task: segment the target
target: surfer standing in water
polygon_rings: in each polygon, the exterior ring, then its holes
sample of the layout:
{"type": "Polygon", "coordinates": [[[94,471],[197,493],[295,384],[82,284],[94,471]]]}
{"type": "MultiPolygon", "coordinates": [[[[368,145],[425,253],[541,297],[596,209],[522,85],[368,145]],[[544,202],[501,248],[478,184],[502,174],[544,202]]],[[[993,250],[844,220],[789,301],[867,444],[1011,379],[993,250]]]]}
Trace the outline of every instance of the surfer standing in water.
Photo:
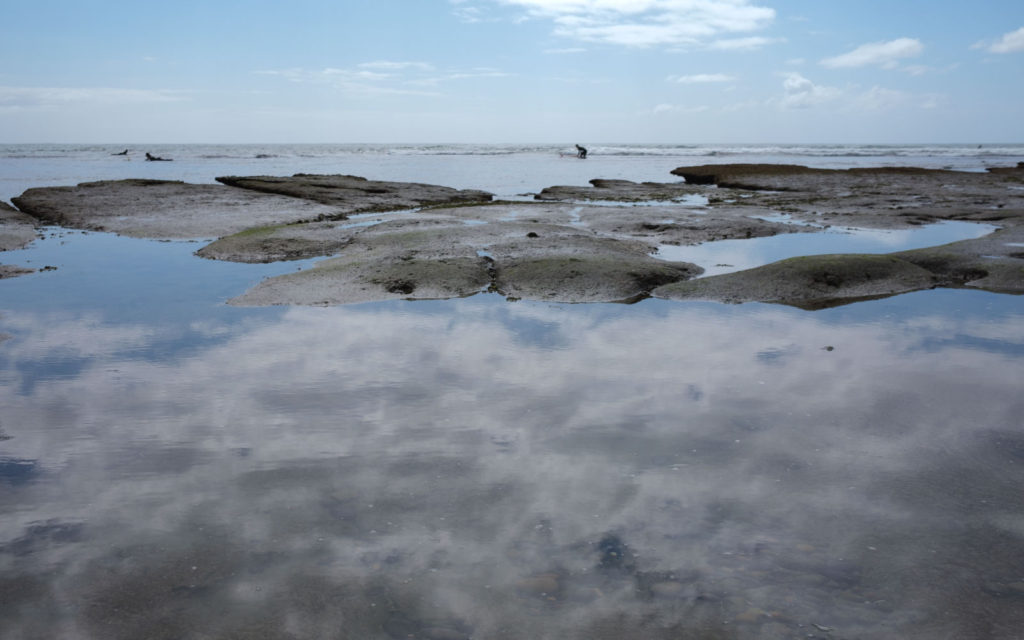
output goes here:
{"type": "Polygon", "coordinates": [[[577,152],[577,158],[586,159],[587,155],[587,150],[583,147],[578,144],[575,145],[577,152]]]}

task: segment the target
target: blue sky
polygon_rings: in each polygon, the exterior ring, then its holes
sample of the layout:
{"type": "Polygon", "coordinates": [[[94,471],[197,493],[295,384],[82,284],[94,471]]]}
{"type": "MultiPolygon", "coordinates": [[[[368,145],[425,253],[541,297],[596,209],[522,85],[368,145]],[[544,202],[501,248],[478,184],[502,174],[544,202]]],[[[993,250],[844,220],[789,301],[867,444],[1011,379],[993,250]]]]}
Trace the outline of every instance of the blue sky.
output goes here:
{"type": "Polygon", "coordinates": [[[1024,142],[1024,1],[848,0],[297,0],[291,2],[188,0],[162,3],[112,0],[1,0],[5,27],[0,43],[0,142],[528,142],[803,143],[1024,142]]]}

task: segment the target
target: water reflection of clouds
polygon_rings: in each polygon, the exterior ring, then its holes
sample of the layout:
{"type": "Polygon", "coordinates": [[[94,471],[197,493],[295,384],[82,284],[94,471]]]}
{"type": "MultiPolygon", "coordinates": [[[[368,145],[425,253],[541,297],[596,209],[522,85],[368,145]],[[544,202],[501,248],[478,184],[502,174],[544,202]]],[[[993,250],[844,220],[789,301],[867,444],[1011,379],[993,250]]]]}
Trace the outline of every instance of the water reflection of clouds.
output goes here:
{"type": "Polygon", "coordinates": [[[152,341],[155,331],[144,325],[129,325],[111,324],[97,314],[80,316],[58,313],[40,315],[16,313],[8,313],[1,318],[5,329],[12,334],[30,336],[30,340],[21,340],[3,347],[7,356],[20,361],[43,360],[66,355],[79,358],[92,358],[135,349],[148,344],[152,341]]]}
{"type": "Polygon", "coordinates": [[[835,229],[814,233],[795,233],[740,240],[722,240],[691,246],[661,246],[656,256],[665,260],[692,262],[705,268],[704,277],[753,268],[781,260],[805,255],[843,253],[886,253],[940,245],[960,240],[981,237],[997,229],[991,225],[954,221],[946,221],[912,229],[875,229],[857,228],[835,229]]]}
{"type": "MultiPolygon", "coordinates": [[[[183,606],[223,633],[249,623],[254,603],[278,617],[261,622],[273,630],[302,611],[301,594],[339,592],[331,607],[307,617],[313,627],[387,600],[390,613],[358,615],[367,628],[405,630],[430,638],[429,628],[489,638],[503,628],[513,637],[599,636],[612,619],[650,622],[651,637],[708,624],[737,638],[796,631],[795,624],[829,619],[849,635],[872,634],[886,625],[913,636],[915,622],[939,608],[955,557],[984,555],[978,546],[1009,536],[1019,542],[1021,469],[993,443],[1014,438],[1024,364],[1018,357],[963,345],[933,346],[958,333],[1020,343],[1020,317],[920,317],[906,322],[834,324],[823,315],[776,307],[661,304],[622,308],[453,302],[420,315],[412,304],[290,310],[277,322],[235,329],[219,345],[167,363],[131,359],[146,330],[83,323],[73,344],[91,345],[95,363],[71,379],[43,379],[25,396],[8,384],[0,390],[9,459],[35,461],[36,475],[1,498],[0,544],[21,539],[38,522],[83,522],[81,534],[71,544],[43,543],[31,556],[0,555],[0,567],[15,574],[63,562],[52,587],[84,599],[83,582],[102,605],[79,623],[92,635],[127,636],[168,606],[183,606]],[[120,591],[139,570],[163,586],[136,627],[118,628],[104,608],[142,606],[120,591]],[[602,568],[599,541],[610,535],[629,551],[629,567],[602,568]],[[97,568],[139,545],[164,549],[108,573],[97,568]],[[221,607],[216,619],[197,600],[179,599],[196,588],[221,607]]],[[[0,346],[13,363],[65,348],[36,317],[10,313],[18,338],[0,346]]],[[[1006,545],[973,568],[988,583],[1012,582],[998,567],[1021,567],[1021,556],[1006,545]]],[[[962,600],[1006,616],[1007,603],[972,586],[962,600]]],[[[316,635],[303,625],[292,633],[316,635]]]]}

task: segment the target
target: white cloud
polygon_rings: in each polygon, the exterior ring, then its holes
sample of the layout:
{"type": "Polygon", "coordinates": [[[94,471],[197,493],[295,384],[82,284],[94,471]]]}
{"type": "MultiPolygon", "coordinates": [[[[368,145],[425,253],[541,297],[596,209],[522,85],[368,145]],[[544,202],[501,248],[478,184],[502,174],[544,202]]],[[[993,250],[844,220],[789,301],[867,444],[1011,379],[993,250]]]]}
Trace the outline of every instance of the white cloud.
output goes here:
{"type": "Polygon", "coordinates": [[[1004,54],[1024,51],[1024,27],[1003,35],[999,40],[989,45],[980,44],[975,47],[982,47],[993,53],[1004,54]]]}
{"type": "Polygon", "coordinates": [[[693,74],[695,75],[674,76],[670,76],[666,79],[670,82],[685,84],[712,83],[721,83],[734,81],[734,77],[723,74],[693,74]]]}
{"type": "Polygon", "coordinates": [[[925,65],[906,65],[902,70],[912,75],[924,75],[932,71],[932,68],[925,65]]]}
{"type": "Polygon", "coordinates": [[[858,110],[877,111],[886,110],[908,105],[913,97],[902,91],[888,89],[877,86],[875,86],[870,89],[856,98],[854,105],[858,110]]]}
{"type": "Polygon", "coordinates": [[[468,69],[438,70],[430,63],[403,61],[372,61],[359,64],[352,68],[339,68],[329,67],[317,70],[299,68],[259,71],[258,74],[279,77],[294,83],[329,86],[354,94],[369,96],[376,95],[408,95],[437,97],[439,93],[424,89],[438,86],[447,81],[461,81],[469,79],[503,78],[515,75],[488,67],[480,67],[468,69]]]}
{"type": "Polygon", "coordinates": [[[854,87],[841,88],[818,85],[806,77],[796,72],[782,73],[784,96],[768,101],[785,109],[804,109],[830,105],[842,112],[882,112],[897,109],[933,109],[941,105],[942,97],[934,94],[921,95],[899,90],[882,87],[877,85],[865,90],[854,87]]]}
{"type": "Polygon", "coordinates": [[[759,110],[764,106],[761,100],[748,100],[723,106],[720,110],[725,113],[734,113],[739,111],[752,110],[759,110]]]}
{"type": "Polygon", "coordinates": [[[721,34],[753,31],[767,27],[775,19],[775,11],[770,8],[752,5],[750,0],[496,0],[502,4],[522,8],[532,17],[552,20],[556,25],[555,34],[577,40],[638,47],[661,45],[696,44],[712,39],[721,34]]]}
{"type": "Polygon", "coordinates": [[[319,73],[322,77],[327,79],[338,78],[345,80],[351,80],[368,81],[383,80],[394,77],[394,74],[363,70],[353,70],[337,68],[325,68],[319,73]]]}
{"type": "Polygon", "coordinates": [[[784,95],[780,101],[781,107],[789,109],[808,108],[833,101],[843,94],[842,89],[818,85],[795,71],[783,74],[784,79],[783,83],[784,95]]]}
{"type": "Polygon", "coordinates": [[[770,44],[781,42],[785,42],[785,38],[771,38],[752,36],[754,37],[739,38],[718,40],[709,44],[709,48],[715,50],[737,51],[742,50],[752,50],[759,49],[770,44]]]}
{"type": "Polygon", "coordinates": [[[374,61],[365,63],[359,64],[359,68],[370,69],[397,70],[405,70],[410,69],[422,71],[431,71],[434,67],[427,63],[421,62],[399,61],[374,61]]]}
{"type": "Polygon", "coordinates": [[[699,113],[709,110],[709,107],[704,105],[696,106],[685,106],[666,103],[662,103],[657,105],[650,110],[650,113],[657,115],[669,113],[699,113]]]}
{"type": "Polygon", "coordinates": [[[499,78],[510,77],[516,74],[507,73],[499,70],[490,68],[477,68],[468,71],[454,72],[444,76],[445,79],[454,80],[458,80],[478,78],[499,78]]]}
{"type": "Polygon", "coordinates": [[[870,111],[886,111],[894,109],[921,109],[926,110],[938,108],[943,103],[944,97],[937,94],[917,94],[875,86],[852,99],[852,107],[857,110],[870,111]]]}
{"type": "Polygon", "coordinates": [[[85,87],[72,88],[68,87],[8,87],[0,86],[0,107],[9,108],[40,107],[50,107],[73,104],[130,104],[176,102],[188,99],[183,91],[85,87]]]}
{"type": "MultiPolygon", "coordinates": [[[[355,69],[334,68],[330,67],[318,70],[309,70],[300,68],[261,71],[257,74],[279,77],[298,84],[327,85],[356,94],[371,95],[411,95],[432,96],[437,94],[403,88],[394,84],[413,84],[397,75],[369,70],[382,63],[366,63],[370,68],[365,68],[361,65],[355,69]]],[[[400,71],[407,67],[390,67],[390,69],[400,71]]]]}
{"type": "Polygon", "coordinates": [[[920,41],[910,38],[901,38],[891,41],[865,44],[847,53],[822,60],[821,65],[832,68],[846,68],[876,65],[886,68],[895,68],[899,59],[918,56],[923,51],[924,47],[920,41]]]}
{"type": "Polygon", "coordinates": [[[450,0],[451,3],[458,5],[452,12],[456,17],[463,22],[471,24],[481,22],[485,20],[483,12],[478,7],[472,6],[458,6],[464,4],[464,0],[450,0]]]}

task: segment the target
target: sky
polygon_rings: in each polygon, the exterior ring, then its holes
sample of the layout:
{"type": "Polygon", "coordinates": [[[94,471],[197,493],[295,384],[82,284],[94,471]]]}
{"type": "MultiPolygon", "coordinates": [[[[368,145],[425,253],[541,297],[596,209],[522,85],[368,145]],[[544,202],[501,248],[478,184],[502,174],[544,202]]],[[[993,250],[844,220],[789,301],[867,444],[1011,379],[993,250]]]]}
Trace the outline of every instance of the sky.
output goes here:
{"type": "Polygon", "coordinates": [[[5,29],[0,41],[0,143],[539,143],[567,141],[657,143],[1024,143],[1024,2],[1017,0],[343,0],[244,1],[0,0],[5,29]]]}

